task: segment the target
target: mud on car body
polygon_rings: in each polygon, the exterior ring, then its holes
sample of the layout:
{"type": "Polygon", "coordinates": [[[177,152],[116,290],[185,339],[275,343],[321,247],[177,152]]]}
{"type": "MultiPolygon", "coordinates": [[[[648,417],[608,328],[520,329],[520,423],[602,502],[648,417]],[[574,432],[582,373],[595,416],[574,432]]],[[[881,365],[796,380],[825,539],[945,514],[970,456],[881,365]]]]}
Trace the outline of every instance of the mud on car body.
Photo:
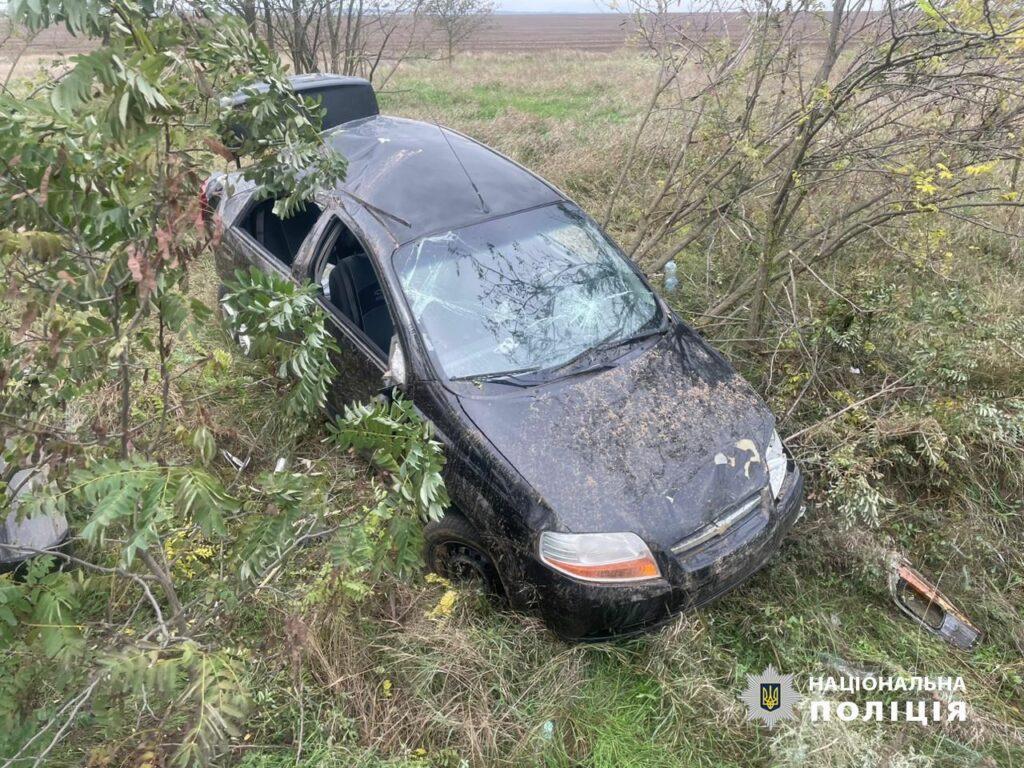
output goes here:
{"type": "Polygon", "coordinates": [[[587,215],[557,189],[507,158],[455,131],[424,123],[379,115],[374,112],[323,132],[325,144],[348,158],[347,179],[286,220],[275,217],[271,201],[233,175],[211,176],[204,189],[208,209],[223,229],[215,259],[222,280],[251,265],[314,285],[340,350],[330,407],[401,391],[434,426],[447,451],[445,475],[453,505],[444,519],[425,528],[428,566],[452,578],[474,577],[505,593],[514,607],[538,610],[552,630],[567,638],[601,638],[640,630],[739,585],[770,558],[802,508],[802,477],[778,438],[771,413],[750,386],[655,294],[644,277],[587,215]]]}

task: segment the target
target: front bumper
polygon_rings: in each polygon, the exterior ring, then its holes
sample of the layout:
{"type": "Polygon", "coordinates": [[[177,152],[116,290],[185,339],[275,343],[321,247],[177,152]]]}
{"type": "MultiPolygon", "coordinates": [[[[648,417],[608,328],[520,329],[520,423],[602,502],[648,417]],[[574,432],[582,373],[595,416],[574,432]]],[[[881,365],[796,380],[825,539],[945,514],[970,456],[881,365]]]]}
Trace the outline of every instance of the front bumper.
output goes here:
{"type": "Polygon", "coordinates": [[[748,517],[719,538],[679,555],[667,551],[655,553],[664,577],[655,581],[623,585],[603,585],[582,582],[555,572],[533,557],[526,567],[526,578],[532,588],[533,600],[546,624],[559,636],[573,640],[599,640],[639,633],[669,620],[676,614],[705,604],[742,584],[767,563],[778,550],[783,539],[798,518],[803,505],[803,479],[798,467],[792,463],[779,500],[773,507],[748,517]]]}

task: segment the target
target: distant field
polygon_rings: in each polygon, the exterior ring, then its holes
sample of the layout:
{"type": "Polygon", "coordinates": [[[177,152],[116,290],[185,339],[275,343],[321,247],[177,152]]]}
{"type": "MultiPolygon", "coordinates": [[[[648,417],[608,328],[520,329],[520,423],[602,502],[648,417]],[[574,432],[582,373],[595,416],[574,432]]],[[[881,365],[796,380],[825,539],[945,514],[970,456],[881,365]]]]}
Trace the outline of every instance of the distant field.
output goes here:
{"type": "MultiPolygon", "coordinates": [[[[560,49],[599,51],[611,51],[633,44],[636,40],[636,30],[632,15],[607,13],[603,14],[520,14],[498,15],[465,46],[470,51],[534,51],[560,49]]],[[[712,17],[706,14],[677,14],[680,25],[696,30],[704,30],[713,35],[733,35],[741,33],[746,23],[742,14],[723,14],[712,17]]]]}
{"type": "MultiPolygon", "coordinates": [[[[525,52],[552,50],[579,50],[608,52],[636,44],[637,33],[633,17],[627,14],[597,13],[591,14],[497,14],[463,46],[464,51],[525,52]]],[[[19,40],[3,41],[6,36],[0,26],[0,58],[8,59],[25,44],[24,54],[30,57],[41,57],[79,52],[91,49],[95,43],[71,37],[63,28],[47,29],[26,44],[19,40]]],[[[681,31],[694,37],[721,36],[735,37],[742,34],[746,24],[745,14],[731,13],[727,14],[673,14],[681,31]]],[[[811,44],[819,38],[817,24],[812,22],[808,26],[808,39],[811,44]]],[[[431,40],[429,34],[422,46],[429,51],[440,48],[440,40],[431,40]]],[[[405,43],[396,36],[397,45],[405,43]]]]}

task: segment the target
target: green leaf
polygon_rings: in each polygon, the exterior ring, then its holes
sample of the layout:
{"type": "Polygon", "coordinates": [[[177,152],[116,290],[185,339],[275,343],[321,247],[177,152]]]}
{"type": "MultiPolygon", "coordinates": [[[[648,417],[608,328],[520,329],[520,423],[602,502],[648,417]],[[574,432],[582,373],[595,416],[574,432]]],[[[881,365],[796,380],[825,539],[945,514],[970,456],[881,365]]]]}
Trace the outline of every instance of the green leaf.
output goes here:
{"type": "Polygon", "coordinates": [[[126,90],[122,95],[119,102],[118,116],[122,127],[127,127],[127,122],[128,110],[130,95],[126,90]]]}
{"type": "Polygon", "coordinates": [[[921,10],[928,16],[934,20],[941,21],[943,20],[941,15],[933,5],[930,0],[917,0],[917,7],[921,10]]]}

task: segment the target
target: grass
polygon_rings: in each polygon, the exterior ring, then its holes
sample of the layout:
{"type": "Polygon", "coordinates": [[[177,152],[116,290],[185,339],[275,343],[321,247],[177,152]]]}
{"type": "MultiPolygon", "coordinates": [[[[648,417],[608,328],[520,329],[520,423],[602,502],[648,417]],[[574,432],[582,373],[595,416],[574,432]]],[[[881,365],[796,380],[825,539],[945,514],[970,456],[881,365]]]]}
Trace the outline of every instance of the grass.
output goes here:
{"type": "Polygon", "coordinates": [[[397,109],[451,111],[463,113],[471,120],[493,120],[501,116],[519,114],[548,121],[578,120],[584,117],[612,122],[621,122],[625,117],[615,106],[594,107],[599,92],[595,89],[563,90],[548,92],[534,92],[508,88],[497,82],[475,85],[467,90],[453,92],[424,81],[403,82],[403,91],[397,94],[394,100],[397,109]]]}
{"type": "MultiPolygon", "coordinates": [[[[230,759],[248,768],[295,766],[565,766],[612,767],[893,766],[1012,766],[1024,764],[1024,617],[1024,535],[1019,498],[979,497],[938,508],[926,499],[886,511],[876,531],[847,530],[820,504],[822,491],[812,485],[812,506],[770,565],[741,589],[655,633],[628,641],[574,646],[559,642],[531,617],[506,612],[465,591],[450,615],[430,616],[445,588],[431,583],[387,585],[355,610],[339,608],[318,547],[305,548],[272,585],[241,604],[226,594],[221,630],[249,659],[256,708],[230,759]],[[806,691],[806,677],[869,669],[884,675],[963,675],[971,720],[925,727],[906,723],[809,723],[807,718],[769,730],[747,722],[739,697],[747,676],[770,664],[797,677],[798,687],[806,691]],[[978,651],[963,654],[915,628],[890,602],[880,556],[892,548],[909,553],[924,572],[940,578],[988,635],[978,651]]],[[[650,61],[628,54],[463,55],[455,63],[409,62],[381,94],[382,111],[445,123],[493,146],[552,180],[591,211],[599,211],[644,100],[650,61]]],[[[237,358],[227,369],[197,368],[181,380],[179,397],[205,393],[205,416],[220,448],[254,458],[248,473],[271,467],[277,457],[268,425],[273,405],[255,367],[237,358]]],[[[367,491],[365,467],[347,456],[325,455],[316,428],[298,451],[338,477],[338,503],[356,508],[367,491]]],[[[973,265],[994,307],[1021,301],[1012,260],[1000,254],[973,265]]],[[[212,325],[196,329],[178,352],[186,360],[230,353],[224,333],[212,325]]],[[[194,273],[195,292],[211,306],[216,300],[216,276],[208,263],[194,273]]],[[[732,347],[735,362],[756,381],[763,380],[765,363],[732,347]]]]}
{"type": "MultiPolygon", "coordinates": [[[[302,608],[300,596],[308,587],[299,568],[279,589],[240,611],[259,611],[263,653],[257,662],[263,702],[248,749],[240,750],[243,766],[296,765],[299,721],[307,722],[300,765],[647,766],[1011,766],[1024,763],[1024,716],[1021,709],[1021,573],[1018,562],[1000,566],[999,557],[1022,542],[1019,502],[1012,499],[977,499],[975,504],[937,511],[927,504],[890,510],[874,533],[848,531],[814,504],[770,566],[733,594],[650,635],[618,643],[578,646],[562,645],[528,617],[505,613],[465,593],[450,617],[427,618],[441,594],[441,587],[396,585],[367,603],[357,616],[331,617],[302,608]],[[865,668],[886,675],[963,675],[972,718],[966,724],[813,723],[785,723],[773,732],[748,722],[738,698],[747,676],[770,664],[795,675],[805,691],[807,675],[835,675],[865,668]],[[911,553],[919,568],[959,588],[955,593],[989,636],[974,653],[959,653],[903,619],[890,601],[880,555],[893,547],[911,553]],[[281,628],[302,615],[312,624],[302,647],[293,648],[281,628]],[[1002,587],[987,575],[994,570],[1008,575],[1002,587]]],[[[592,210],[599,207],[638,111],[649,63],[638,57],[570,54],[461,57],[454,66],[416,61],[400,72],[381,97],[383,111],[447,124],[481,139],[553,180],[592,210]]],[[[217,419],[256,430],[258,420],[244,412],[244,401],[220,404],[217,419]]],[[[239,643],[254,645],[251,625],[236,631],[239,643]]],[[[756,362],[740,358],[737,362],[756,377],[756,362]]]]}
{"type": "Polygon", "coordinates": [[[651,63],[638,56],[553,51],[541,54],[482,54],[457,58],[452,66],[438,62],[416,61],[402,67],[380,94],[381,109],[385,112],[445,124],[469,134],[539,172],[586,207],[598,207],[615,181],[614,168],[606,160],[622,150],[622,144],[646,99],[651,63]]]}

